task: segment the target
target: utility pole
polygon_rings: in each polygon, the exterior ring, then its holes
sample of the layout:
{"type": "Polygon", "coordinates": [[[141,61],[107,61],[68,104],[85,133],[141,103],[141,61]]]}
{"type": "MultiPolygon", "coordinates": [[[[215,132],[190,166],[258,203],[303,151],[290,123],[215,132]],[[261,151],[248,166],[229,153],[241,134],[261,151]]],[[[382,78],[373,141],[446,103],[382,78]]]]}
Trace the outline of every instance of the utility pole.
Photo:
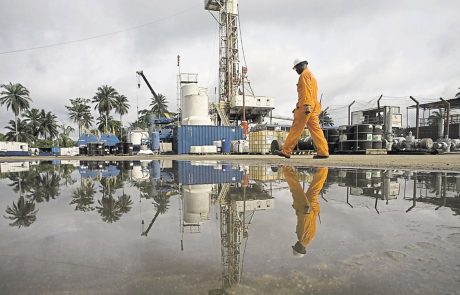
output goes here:
{"type": "Polygon", "coordinates": [[[410,96],[410,99],[414,101],[416,104],[416,139],[419,139],[419,103],[414,97],[410,96]]]}
{"type": "Polygon", "coordinates": [[[383,95],[382,93],[377,101],[378,113],[378,123],[380,126],[381,122],[380,124],[381,120],[381,115],[380,102],[381,98],[382,100],[383,95]]]}
{"type": "Polygon", "coordinates": [[[441,97],[440,100],[444,102],[446,104],[447,108],[447,116],[445,126],[445,138],[447,139],[449,138],[450,128],[450,104],[449,102],[445,100],[441,97]]]}
{"type": "Polygon", "coordinates": [[[348,107],[348,125],[351,125],[351,107],[355,102],[355,100],[353,100],[353,101],[348,107]]]}

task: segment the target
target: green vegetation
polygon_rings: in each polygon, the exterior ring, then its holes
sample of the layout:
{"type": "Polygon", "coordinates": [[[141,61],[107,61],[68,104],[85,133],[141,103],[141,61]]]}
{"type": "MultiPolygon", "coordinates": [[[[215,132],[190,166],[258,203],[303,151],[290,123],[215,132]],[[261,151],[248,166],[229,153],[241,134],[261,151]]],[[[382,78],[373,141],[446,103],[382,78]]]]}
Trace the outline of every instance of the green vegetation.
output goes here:
{"type": "Polygon", "coordinates": [[[92,101],[95,105],[94,109],[99,112],[99,119],[103,118],[105,122],[103,126],[103,132],[108,132],[109,128],[109,124],[108,118],[109,120],[111,110],[115,107],[115,99],[119,94],[112,86],[104,85],[97,89],[96,95],[93,97],[92,101]]]}
{"type": "Polygon", "coordinates": [[[78,127],[78,136],[80,136],[84,127],[86,131],[91,127],[94,121],[94,117],[91,114],[91,108],[89,104],[90,100],[82,98],[77,98],[75,99],[70,99],[70,106],[65,106],[68,111],[69,118],[75,123],[77,123],[78,127]]]}
{"type": "Polygon", "coordinates": [[[0,93],[0,105],[6,105],[8,111],[11,107],[12,112],[13,111],[15,118],[14,122],[15,126],[15,137],[16,141],[19,141],[18,132],[18,128],[17,124],[19,115],[25,110],[29,109],[29,102],[32,100],[29,96],[29,92],[24,86],[19,83],[14,84],[10,82],[9,84],[4,84],[0,86],[0,88],[4,88],[0,93]]]}
{"type": "MultiPolygon", "coordinates": [[[[9,82],[9,84],[0,85],[0,106],[6,106],[7,110],[11,109],[14,115],[14,120],[10,120],[8,124],[5,128],[7,130],[6,134],[0,134],[0,141],[16,141],[27,142],[31,147],[46,148],[50,148],[54,146],[67,147],[71,147],[75,145],[75,141],[70,136],[76,129],[65,124],[58,124],[58,118],[53,112],[31,107],[30,104],[32,101],[29,90],[21,84],[9,82]]],[[[70,100],[69,104],[65,106],[70,122],[75,123],[78,131],[78,138],[83,133],[91,133],[95,134],[112,132],[121,139],[123,134],[122,117],[128,113],[130,105],[126,96],[117,92],[112,86],[104,85],[98,88],[92,100],[79,97],[70,100]],[[100,114],[96,121],[94,117],[91,113],[92,108],[91,103],[94,103],[94,108],[100,114]],[[111,115],[112,110],[120,116],[120,120],[115,120],[111,115]],[[94,124],[98,129],[94,129],[94,124]]],[[[167,112],[165,100],[159,105],[155,103],[155,107],[167,112]]]]}
{"type": "Polygon", "coordinates": [[[144,129],[148,128],[149,124],[149,119],[151,115],[155,118],[164,117],[170,117],[175,114],[168,111],[167,104],[165,96],[159,93],[156,100],[153,96],[149,105],[150,109],[143,109],[138,112],[138,119],[130,124],[131,128],[135,128],[144,129]]]}
{"type": "Polygon", "coordinates": [[[324,127],[332,127],[334,124],[333,120],[330,116],[330,114],[326,111],[322,111],[319,116],[320,125],[324,127]]]}

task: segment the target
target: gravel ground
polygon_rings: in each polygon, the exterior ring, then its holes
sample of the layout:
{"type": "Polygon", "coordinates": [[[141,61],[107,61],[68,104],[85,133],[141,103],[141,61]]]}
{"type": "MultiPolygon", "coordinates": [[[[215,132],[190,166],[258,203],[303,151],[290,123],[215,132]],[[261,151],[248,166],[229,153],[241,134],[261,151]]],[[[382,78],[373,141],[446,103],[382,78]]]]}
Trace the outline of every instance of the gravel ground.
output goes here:
{"type": "Polygon", "coordinates": [[[327,159],[312,159],[312,155],[296,155],[291,157],[291,159],[286,159],[271,155],[183,155],[137,156],[107,156],[97,157],[93,156],[57,157],[4,157],[0,158],[0,162],[27,161],[50,160],[56,159],[65,160],[85,160],[108,161],[127,160],[125,161],[158,159],[167,160],[211,160],[242,163],[254,165],[255,164],[272,164],[302,166],[354,167],[366,167],[383,168],[402,169],[419,170],[460,171],[460,153],[453,154],[431,155],[333,155],[327,159]]]}

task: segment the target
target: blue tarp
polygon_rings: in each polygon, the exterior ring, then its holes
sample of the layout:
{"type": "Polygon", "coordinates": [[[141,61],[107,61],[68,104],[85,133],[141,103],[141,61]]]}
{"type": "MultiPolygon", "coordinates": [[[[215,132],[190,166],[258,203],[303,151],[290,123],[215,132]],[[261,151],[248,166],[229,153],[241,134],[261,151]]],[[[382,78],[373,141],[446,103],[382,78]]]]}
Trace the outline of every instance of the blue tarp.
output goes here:
{"type": "Polygon", "coordinates": [[[88,143],[93,142],[97,142],[98,140],[96,136],[91,134],[82,134],[76,143],[76,146],[79,147],[83,146],[87,146],[88,143]]]}
{"type": "Polygon", "coordinates": [[[100,142],[102,142],[107,146],[116,146],[120,141],[117,136],[116,136],[112,134],[102,134],[100,138],[100,142]]]}

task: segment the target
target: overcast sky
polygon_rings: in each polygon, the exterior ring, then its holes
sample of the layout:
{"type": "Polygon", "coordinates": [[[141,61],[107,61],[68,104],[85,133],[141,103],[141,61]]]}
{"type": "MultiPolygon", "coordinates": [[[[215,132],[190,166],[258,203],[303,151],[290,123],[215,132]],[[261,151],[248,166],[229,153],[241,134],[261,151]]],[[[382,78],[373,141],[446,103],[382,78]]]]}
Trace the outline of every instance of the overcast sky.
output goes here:
{"type": "MultiPolygon", "coordinates": [[[[298,56],[306,56],[319,84],[319,92],[324,94],[323,106],[330,106],[335,120],[339,124],[346,123],[346,109],[337,109],[356,99],[360,101],[355,108],[370,106],[365,102],[381,95],[399,97],[411,95],[421,97],[422,101],[453,97],[460,86],[460,1],[456,0],[334,1],[285,0],[281,1],[243,0],[239,3],[243,39],[250,79],[256,94],[276,97],[276,114],[288,115],[295,103],[297,74],[292,70],[292,60],[298,56]]],[[[78,0],[72,1],[28,0],[0,0],[2,15],[0,19],[0,52],[36,47],[63,42],[83,39],[111,32],[124,31],[116,34],[60,46],[0,55],[0,83],[20,82],[30,90],[32,107],[54,111],[61,122],[70,123],[65,108],[71,98],[81,97],[92,98],[98,86],[108,84],[129,98],[131,109],[124,122],[136,119],[136,107],[147,108],[151,96],[144,83],[138,90],[135,71],[142,69],[156,91],[166,95],[170,109],[176,109],[176,54],[182,55],[182,72],[197,72],[201,86],[212,88],[216,87],[218,68],[218,28],[216,22],[203,7],[203,0],[130,0],[78,0]],[[150,24],[136,29],[129,29],[146,23],[150,24]]],[[[0,110],[0,127],[5,126],[14,115],[3,106],[0,110]]],[[[408,98],[385,98],[385,104],[408,105],[408,98]]]]}

